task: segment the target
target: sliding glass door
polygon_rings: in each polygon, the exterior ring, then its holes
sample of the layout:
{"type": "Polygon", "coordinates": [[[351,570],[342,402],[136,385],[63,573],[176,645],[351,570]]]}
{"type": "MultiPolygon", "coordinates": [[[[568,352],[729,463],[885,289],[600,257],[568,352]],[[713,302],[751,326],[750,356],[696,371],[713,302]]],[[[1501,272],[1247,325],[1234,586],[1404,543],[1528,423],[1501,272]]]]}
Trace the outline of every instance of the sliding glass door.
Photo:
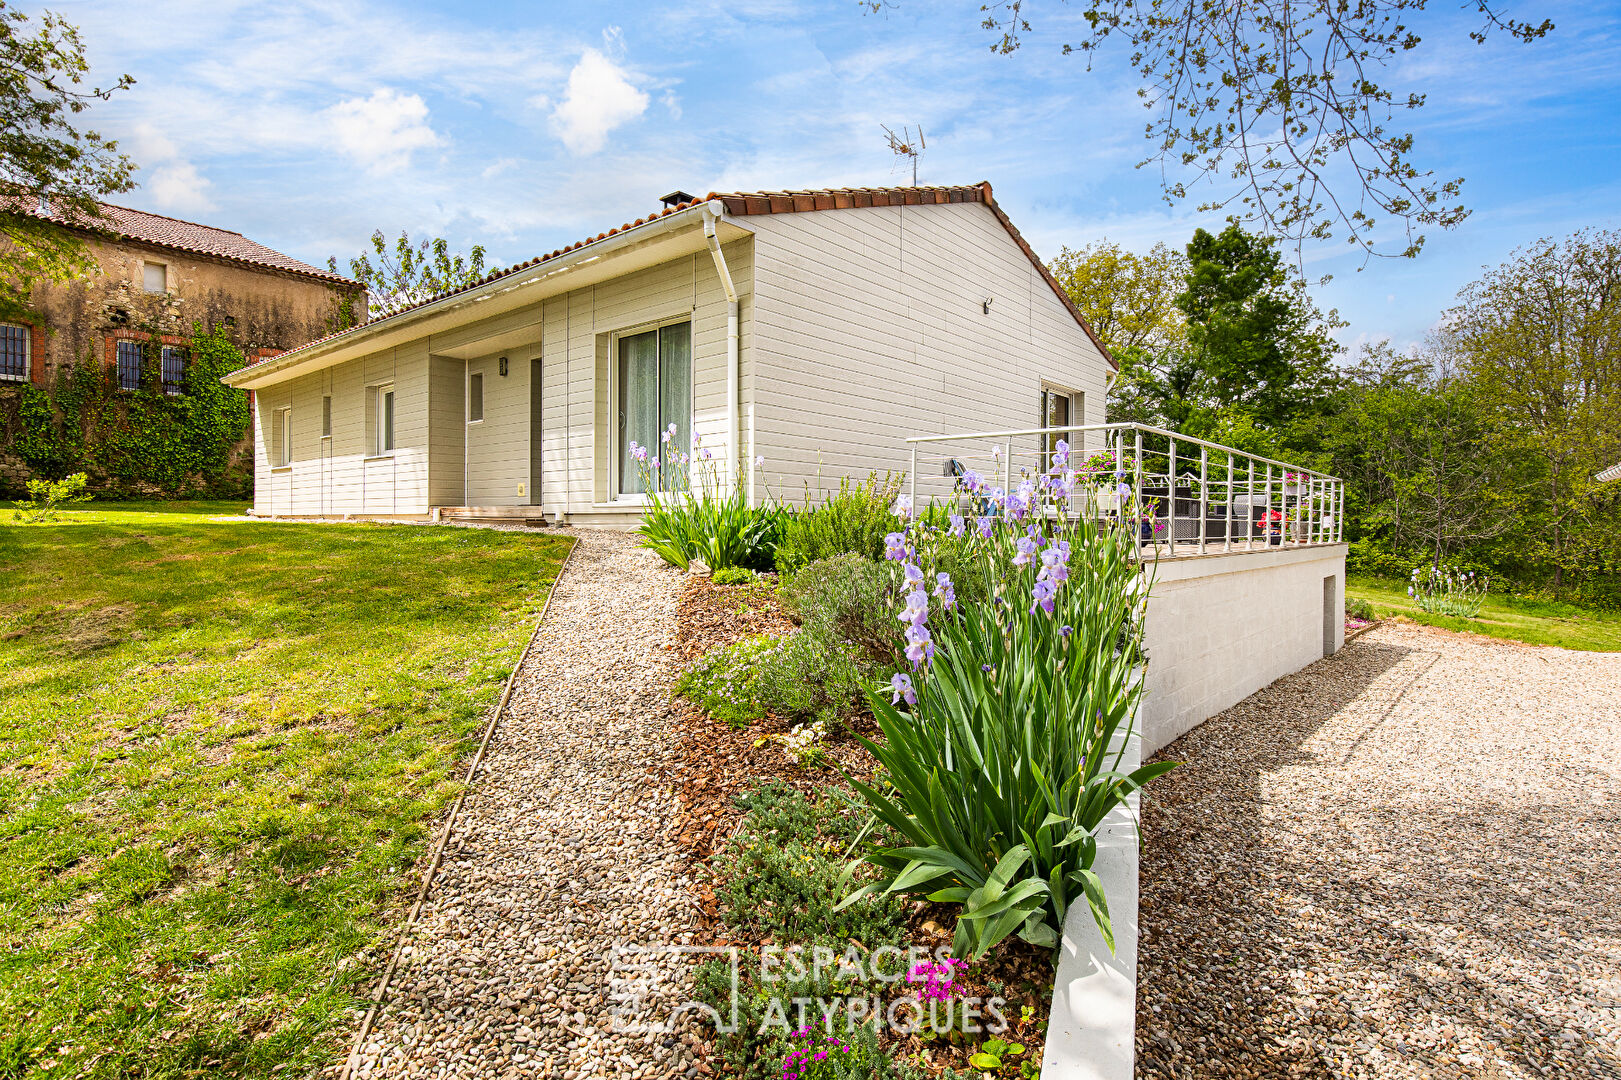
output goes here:
{"type": "Polygon", "coordinates": [[[615,447],[619,494],[638,494],[644,490],[640,470],[642,464],[631,453],[632,443],[646,448],[665,462],[669,456],[660,436],[673,423],[678,431],[673,446],[687,451],[691,443],[691,327],[688,321],[618,338],[614,389],[617,415],[617,435],[615,447]]]}

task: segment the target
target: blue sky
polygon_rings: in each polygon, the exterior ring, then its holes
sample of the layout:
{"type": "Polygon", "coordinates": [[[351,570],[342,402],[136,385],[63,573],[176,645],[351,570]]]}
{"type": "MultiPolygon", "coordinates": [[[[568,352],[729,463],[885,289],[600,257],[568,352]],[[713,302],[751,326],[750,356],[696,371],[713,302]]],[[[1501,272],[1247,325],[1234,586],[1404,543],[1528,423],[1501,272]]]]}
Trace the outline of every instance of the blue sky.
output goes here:
{"type": "MultiPolygon", "coordinates": [[[[880,15],[864,15],[853,0],[563,4],[387,5],[370,2],[59,2],[51,5],[81,26],[96,75],[134,74],[139,85],[90,114],[101,133],[119,138],[143,168],[125,204],[234,229],[313,264],[358,253],[373,230],[444,236],[459,248],[482,242],[496,265],[528,258],[646,213],[664,191],[901,184],[910,178],[885,147],[880,125],[921,125],[929,138],[919,180],[936,183],[991,181],[1000,202],[1043,257],[1107,236],[1132,248],[1184,243],[1194,227],[1220,219],[1162,201],[1157,171],[1133,168],[1146,149],[1136,81],[1116,49],[1093,65],[1058,50],[1078,20],[1077,5],[1030,0],[1037,33],[1011,58],[991,54],[976,3],[903,0],[880,15]]],[[[1499,35],[1483,46],[1468,42],[1469,12],[1446,0],[1412,21],[1427,40],[1388,75],[1390,85],[1428,93],[1428,104],[1409,120],[1420,164],[1463,178],[1472,216],[1453,232],[1433,233],[1420,259],[1363,261],[1336,242],[1306,250],[1307,271],[1334,277],[1317,295],[1351,322],[1341,340],[1420,340],[1463,285],[1528,241],[1590,225],[1621,226],[1621,11],[1602,5],[1516,3],[1510,14],[1557,23],[1548,40],[1524,46],[1499,35]]]]}

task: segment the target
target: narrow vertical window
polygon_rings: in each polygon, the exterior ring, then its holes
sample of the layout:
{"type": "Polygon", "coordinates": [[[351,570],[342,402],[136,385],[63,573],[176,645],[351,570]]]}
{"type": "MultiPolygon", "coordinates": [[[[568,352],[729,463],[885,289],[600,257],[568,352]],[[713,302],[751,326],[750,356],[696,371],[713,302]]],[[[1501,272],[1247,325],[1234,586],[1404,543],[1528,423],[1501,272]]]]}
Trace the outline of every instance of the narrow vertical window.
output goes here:
{"type": "Polygon", "coordinates": [[[16,324],[0,323],[0,381],[28,381],[30,374],[31,354],[31,333],[28,327],[16,324]]]}
{"type": "Polygon", "coordinates": [[[290,407],[277,410],[277,440],[275,462],[278,467],[290,466],[292,462],[292,443],[293,437],[292,416],[290,407]]]}
{"type": "Polygon", "coordinates": [[[119,340],[116,344],[116,360],[118,387],[125,390],[138,390],[140,385],[143,350],[141,341],[119,340]]]}
{"type": "Polygon", "coordinates": [[[390,384],[377,389],[377,438],[376,453],[381,454],[392,452],[395,448],[394,416],[395,408],[395,391],[390,384]]]}
{"type": "Polygon", "coordinates": [[[332,433],[332,417],[331,404],[332,400],[330,394],[322,397],[322,438],[331,437],[332,433]]]}
{"type": "Polygon", "coordinates": [[[187,354],[185,349],[173,346],[163,346],[161,352],[161,377],[164,393],[170,396],[177,396],[182,392],[187,354]]]}
{"type": "Polygon", "coordinates": [[[167,291],[167,269],[166,264],[148,261],[143,263],[143,285],[146,292],[151,293],[163,293],[167,291]]]}
{"type": "Polygon", "coordinates": [[[472,373],[469,377],[468,400],[468,422],[474,422],[482,421],[484,413],[483,380],[483,373],[472,373]]]}

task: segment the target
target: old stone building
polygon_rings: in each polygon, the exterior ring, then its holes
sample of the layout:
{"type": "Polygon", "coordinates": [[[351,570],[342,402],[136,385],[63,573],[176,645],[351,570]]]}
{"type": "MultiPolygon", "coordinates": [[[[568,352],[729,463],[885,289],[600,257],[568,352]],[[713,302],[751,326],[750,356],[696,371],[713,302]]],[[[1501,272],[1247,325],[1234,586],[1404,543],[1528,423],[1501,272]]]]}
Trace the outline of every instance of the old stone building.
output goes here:
{"type": "MultiPolygon", "coordinates": [[[[155,394],[177,399],[188,393],[188,345],[195,331],[221,329],[251,362],[366,320],[366,295],[362,285],[277,252],[232,231],[106,204],[104,230],[82,234],[99,269],[91,278],[41,287],[29,298],[34,317],[0,323],[0,422],[7,436],[0,448],[0,486],[15,490],[27,476],[53,471],[28,447],[41,444],[41,432],[27,430],[46,423],[36,392],[28,409],[29,387],[47,394],[54,406],[50,424],[74,423],[79,417],[64,417],[58,393],[89,364],[101,369],[109,389],[126,395],[155,394]]],[[[251,469],[251,442],[245,431],[228,456],[251,469]]],[[[86,420],[81,437],[92,442],[108,433],[86,420]]]]}

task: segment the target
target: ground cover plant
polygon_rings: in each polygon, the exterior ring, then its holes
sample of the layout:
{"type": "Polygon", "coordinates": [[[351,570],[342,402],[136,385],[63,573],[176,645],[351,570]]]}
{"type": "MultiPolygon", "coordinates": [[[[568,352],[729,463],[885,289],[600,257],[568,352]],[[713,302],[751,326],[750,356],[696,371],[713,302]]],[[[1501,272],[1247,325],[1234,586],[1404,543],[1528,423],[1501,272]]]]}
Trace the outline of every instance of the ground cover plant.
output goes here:
{"type": "Polygon", "coordinates": [[[0,1075],[123,1077],[310,1074],[340,1055],[354,1004],[375,973],[356,959],[400,913],[436,816],[459,789],[458,764],[522,647],[566,552],[566,539],[468,529],[213,521],[244,508],[238,503],[70,510],[57,525],[0,527],[0,796],[0,942],[6,946],[0,978],[0,1075]]]}
{"type": "Polygon", "coordinates": [[[1347,575],[1347,604],[1354,598],[1367,599],[1378,618],[1395,615],[1438,628],[1471,632],[1507,640],[1591,651],[1621,651],[1621,613],[1531,597],[1495,592],[1488,594],[1474,618],[1463,618],[1424,612],[1406,592],[1407,581],[1362,575],[1347,575]]]}

